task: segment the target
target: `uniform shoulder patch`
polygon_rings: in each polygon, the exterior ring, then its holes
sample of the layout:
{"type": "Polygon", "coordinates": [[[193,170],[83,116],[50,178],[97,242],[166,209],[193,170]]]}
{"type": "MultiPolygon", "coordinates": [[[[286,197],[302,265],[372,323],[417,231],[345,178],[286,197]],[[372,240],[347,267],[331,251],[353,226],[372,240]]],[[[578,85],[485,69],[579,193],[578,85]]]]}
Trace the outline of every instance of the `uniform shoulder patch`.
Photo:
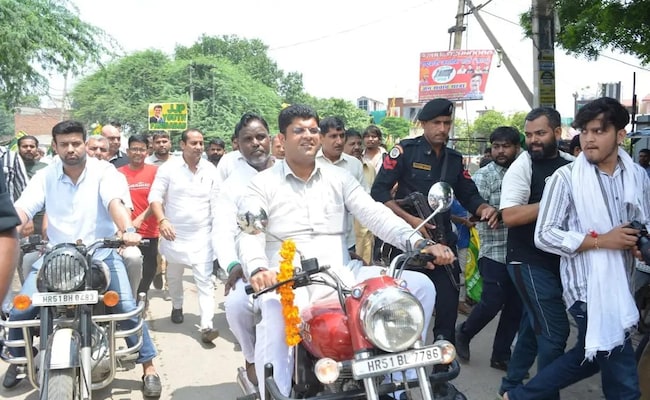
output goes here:
{"type": "Polygon", "coordinates": [[[395,145],[391,150],[389,154],[389,157],[393,159],[395,159],[399,157],[403,152],[403,151],[400,145],[395,145]]]}

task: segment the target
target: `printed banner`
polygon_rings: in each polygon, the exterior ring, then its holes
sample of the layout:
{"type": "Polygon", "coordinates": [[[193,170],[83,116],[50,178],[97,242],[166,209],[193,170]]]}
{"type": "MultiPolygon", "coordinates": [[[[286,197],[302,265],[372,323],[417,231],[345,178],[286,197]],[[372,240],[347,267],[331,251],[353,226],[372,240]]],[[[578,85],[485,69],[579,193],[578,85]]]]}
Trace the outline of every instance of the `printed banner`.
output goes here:
{"type": "Polygon", "coordinates": [[[183,130],[187,129],[188,121],[188,112],[186,103],[153,103],[149,105],[148,110],[149,130],[183,130]]]}
{"type": "Polygon", "coordinates": [[[422,103],[437,98],[445,98],[452,101],[482,100],[485,90],[494,51],[490,50],[452,50],[448,51],[420,53],[419,100],[422,103]]]}

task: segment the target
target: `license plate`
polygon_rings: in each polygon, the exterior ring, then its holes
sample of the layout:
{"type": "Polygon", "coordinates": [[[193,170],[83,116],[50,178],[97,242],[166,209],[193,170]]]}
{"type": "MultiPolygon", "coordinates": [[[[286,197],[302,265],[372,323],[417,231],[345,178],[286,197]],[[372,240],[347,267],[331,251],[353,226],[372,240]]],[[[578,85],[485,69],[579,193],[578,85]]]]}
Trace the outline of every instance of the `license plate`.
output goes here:
{"type": "Polygon", "coordinates": [[[352,364],[352,371],[355,379],[360,379],[384,374],[416,367],[439,363],[442,359],[441,349],[436,345],[432,346],[415,349],[399,353],[388,354],[362,360],[355,360],[352,364]]]}
{"type": "Polygon", "coordinates": [[[90,304],[96,304],[98,301],[98,292],[95,290],[91,290],[87,291],[84,291],[65,293],[41,292],[32,294],[32,304],[36,306],[50,306],[67,305],[90,304]]]}

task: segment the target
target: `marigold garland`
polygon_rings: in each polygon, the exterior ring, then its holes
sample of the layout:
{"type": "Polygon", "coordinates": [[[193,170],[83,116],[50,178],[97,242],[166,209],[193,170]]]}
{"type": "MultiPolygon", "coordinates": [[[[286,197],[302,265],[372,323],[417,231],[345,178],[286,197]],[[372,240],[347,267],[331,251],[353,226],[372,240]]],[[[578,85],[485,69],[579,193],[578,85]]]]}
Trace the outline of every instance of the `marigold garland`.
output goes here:
{"type": "MultiPolygon", "coordinates": [[[[293,291],[293,281],[279,287],[277,291],[280,295],[283,315],[285,323],[285,340],[288,346],[292,347],[300,343],[301,339],[299,332],[299,325],[301,321],[298,309],[294,304],[295,295],[293,291]]],[[[293,277],[294,273],[293,261],[296,251],[295,243],[290,239],[282,242],[280,253],[281,258],[280,267],[280,271],[277,277],[278,281],[284,281],[293,277]]]]}

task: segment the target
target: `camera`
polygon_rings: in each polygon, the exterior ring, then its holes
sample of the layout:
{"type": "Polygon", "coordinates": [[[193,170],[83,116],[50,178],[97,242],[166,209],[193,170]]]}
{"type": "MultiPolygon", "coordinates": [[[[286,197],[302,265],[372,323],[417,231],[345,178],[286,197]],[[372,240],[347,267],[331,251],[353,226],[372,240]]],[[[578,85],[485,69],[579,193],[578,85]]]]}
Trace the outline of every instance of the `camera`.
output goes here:
{"type": "Polygon", "coordinates": [[[650,265],[650,239],[648,236],[648,232],[645,225],[637,221],[633,221],[627,226],[634,229],[639,230],[637,244],[638,249],[641,251],[644,262],[646,265],[650,265]]]}

